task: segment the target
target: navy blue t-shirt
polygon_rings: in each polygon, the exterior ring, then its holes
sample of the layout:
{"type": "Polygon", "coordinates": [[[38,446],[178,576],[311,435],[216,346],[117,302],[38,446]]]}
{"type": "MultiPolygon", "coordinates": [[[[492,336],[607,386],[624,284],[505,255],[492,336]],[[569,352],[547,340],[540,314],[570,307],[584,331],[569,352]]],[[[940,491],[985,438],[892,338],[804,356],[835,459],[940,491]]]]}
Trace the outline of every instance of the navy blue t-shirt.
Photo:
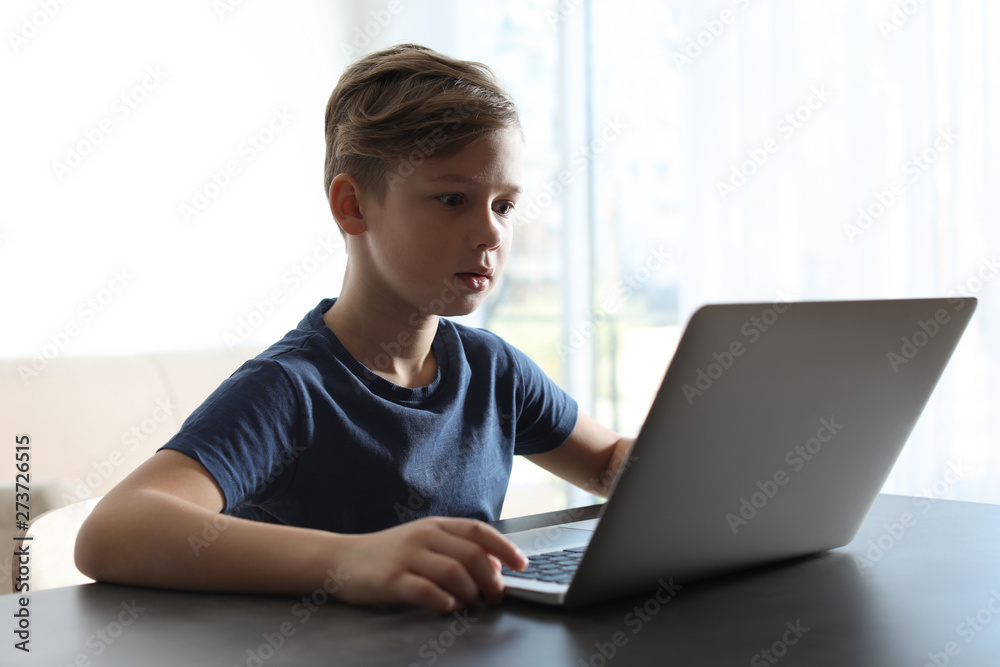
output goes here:
{"type": "Polygon", "coordinates": [[[426,387],[404,388],[376,375],[351,356],[321,318],[335,300],[325,299],[279,342],[243,365],[197,408],[164,448],[178,450],[201,462],[225,492],[225,513],[250,519],[346,533],[372,532],[428,515],[461,516],[490,521],[499,517],[509,480],[513,455],[543,453],[563,443],[575,427],[578,404],[543,373],[527,356],[492,333],[441,319],[432,346],[438,365],[436,378],[426,387]]]}

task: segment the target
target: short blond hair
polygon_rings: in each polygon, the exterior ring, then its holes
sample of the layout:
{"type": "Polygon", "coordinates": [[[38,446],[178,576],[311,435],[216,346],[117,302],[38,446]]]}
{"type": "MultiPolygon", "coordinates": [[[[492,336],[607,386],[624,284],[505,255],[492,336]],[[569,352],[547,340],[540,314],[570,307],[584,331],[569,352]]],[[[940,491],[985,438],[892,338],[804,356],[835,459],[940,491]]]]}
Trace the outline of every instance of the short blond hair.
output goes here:
{"type": "Polygon", "coordinates": [[[516,107],[510,95],[502,88],[492,71],[483,64],[450,58],[420,45],[404,44],[362,57],[346,69],[329,99],[325,117],[326,154],[324,186],[328,194],[335,175],[348,172],[381,201],[394,177],[404,178],[427,157],[454,154],[492,131],[521,127],[516,107]]]}

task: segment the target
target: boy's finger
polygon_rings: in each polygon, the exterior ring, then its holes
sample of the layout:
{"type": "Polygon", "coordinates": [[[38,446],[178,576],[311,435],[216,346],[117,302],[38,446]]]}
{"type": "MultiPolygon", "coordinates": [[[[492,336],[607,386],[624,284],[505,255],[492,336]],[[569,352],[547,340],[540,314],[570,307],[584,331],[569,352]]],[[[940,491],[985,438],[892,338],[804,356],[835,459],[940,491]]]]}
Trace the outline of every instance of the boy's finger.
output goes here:
{"type": "Polygon", "coordinates": [[[460,519],[443,523],[445,530],[459,536],[477,543],[490,554],[494,555],[503,563],[514,569],[520,570],[527,566],[527,559],[525,555],[520,549],[491,526],[483,522],[469,519],[460,519]]]}
{"type": "Polygon", "coordinates": [[[466,604],[472,605],[478,602],[479,597],[480,583],[461,561],[449,556],[429,550],[423,554],[410,565],[411,572],[426,578],[466,604]]]}
{"type": "Polygon", "coordinates": [[[434,583],[426,578],[409,572],[402,575],[398,582],[397,592],[400,598],[400,602],[407,603],[426,608],[432,611],[444,614],[453,612],[459,608],[459,604],[456,598],[434,583]]]}
{"type": "MultiPolygon", "coordinates": [[[[488,603],[497,604],[502,600],[504,587],[500,571],[500,561],[477,542],[442,529],[439,538],[426,546],[433,552],[464,568],[473,581],[476,593],[472,599],[462,596],[463,601],[472,604],[478,601],[478,591],[482,591],[483,595],[488,603]]],[[[447,586],[451,592],[456,592],[447,586]]]]}

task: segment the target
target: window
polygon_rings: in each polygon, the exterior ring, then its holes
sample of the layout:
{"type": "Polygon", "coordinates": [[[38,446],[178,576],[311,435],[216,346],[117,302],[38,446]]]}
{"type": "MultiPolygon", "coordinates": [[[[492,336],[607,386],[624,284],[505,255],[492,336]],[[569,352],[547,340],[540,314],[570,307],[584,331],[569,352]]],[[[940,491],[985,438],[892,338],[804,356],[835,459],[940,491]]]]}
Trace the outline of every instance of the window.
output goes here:
{"type": "MultiPolygon", "coordinates": [[[[707,302],[973,295],[980,308],[886,486],[885,491],[1000,503],[1000,355],[993,349],[1000,336],[998,177],[1000,139],[989,121],[1000,104],[1000,14],[986,1],[914,3],[650,0],[512,0],[501,3],[426,0],[272,3],[193,3],[152,8],[120,0],[64,6],[20,44],[7,40],[16,57],[0,78],[19,100],[0,109],[7,159],[0,167],[7,192],[0,208],[0,305],[18,324],[5,330],[0,355],[25,358],[50,348],[70,321],[83,325],[55,354],[77,355],[231,346],[264,347],[292,327],[311,306],[338,291],[345,261],[322,194],[322,115],[329,92],[350,59],[394,43],[413,42],[490,65],[519,102],[526,138],[525,187],[515,245],[501,291],[468,321],[492,329],[526,351],[601,421],[629,435],[637,432],[687,317],[707,302]],[[108,292],[113,298],[85,322],[78,305],[108,292]]],[[[586,497],[519,461],[505,513],[510,515],[587,502],[586,497]]],[[[18,36],[39,10],[23,2],[8,22],[18,36]]]]}
{"type": "MultiPolygon", "coordinates": [[[[570,390],[599,420],[627,434],[637,432],[687,317],[706,302],[975,295],[980,309],[884,489],[891,492],[997,502],[999,419],[987,407],[998,398],[997,361],[986,345],[997,319],[996,205],[987,198],[996,173],[988,156],[1000,147],[987,131],[986,118],[999,93],[989,37],[999,28],[983,3],[876,6],[871,3],[683,2],[524,1],[458,12],[450,34],[450,53],[491,63],[520,102],[528,137],[527,204],[503,290],[483,316],[483,323],[522,347],[570,390]]],[[[447,15],[446,3],[425,2],[420,7],[447,15]]]]}

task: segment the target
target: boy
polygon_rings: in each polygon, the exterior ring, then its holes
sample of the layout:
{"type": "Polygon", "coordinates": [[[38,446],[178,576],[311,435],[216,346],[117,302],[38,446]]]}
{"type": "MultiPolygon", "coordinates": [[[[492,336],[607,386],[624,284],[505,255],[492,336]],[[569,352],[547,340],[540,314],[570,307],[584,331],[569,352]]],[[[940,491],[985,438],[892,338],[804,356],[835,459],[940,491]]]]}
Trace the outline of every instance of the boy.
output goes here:
{"type": "Polygon", "coordinates": [[[302,594],[313,592],[337,573],[335,598],[358,604],[413,603],[445,614],[483,599],[494,604],[502,597],[501,563],[518,570],[527,565],[523,553],[485,522],[498,518],[515,453],[594,493],[604,494],[632,442],[595,423],[529,359],[495,335],[438,317],[472,313],[493,289],[507,261],[520,185],[522,135],[515,107],[486,66],[450,59],[423,47],[404,45],[364,57],[346,70],[329,100],[326,117],[327,152],[325,182],[331,210],[347,241],[348,261],[340,297],[323,301],[286,337],[234,373],[191,415],[177,435],[105,497],[81,529],[75,550],[78,569],[97,580],[199,590],[302,594]],[[213,525],[222,527],[211,544],[191,540],[213,525]]]}

